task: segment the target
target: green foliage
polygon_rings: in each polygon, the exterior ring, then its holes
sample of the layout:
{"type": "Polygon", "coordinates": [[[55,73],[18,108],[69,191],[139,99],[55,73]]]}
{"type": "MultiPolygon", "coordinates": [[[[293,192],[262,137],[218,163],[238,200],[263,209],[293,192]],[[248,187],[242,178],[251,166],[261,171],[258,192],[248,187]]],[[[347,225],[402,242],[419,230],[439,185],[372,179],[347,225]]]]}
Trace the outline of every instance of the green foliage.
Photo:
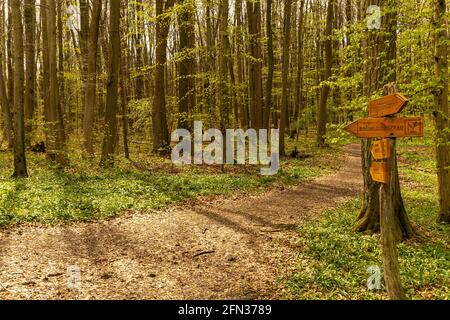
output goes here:
{"type": "MultiPolygon", "coordinates": [[[[100,169],[97,162],[88,161],[72,154],[71,165],[63,170],[55,168],[42,156],[29,156],[30,178],[21,180],[10,178],[12,158],[10,154],[0,154],[0,225],[10,225],[25,222],[40,222],[53,223],[61,221],[84,221],[111,217],[127,210],[138,210],[147,211],[196,197],[220,195],[238,191],[243,192],[258,188],[298,183],[329,172],[337,166],[338,159],[329,152],[313,149],[302,149],[314,157],[308,160],[288,159],[282,163],[282,171],[275,177],[262,177],[257,166],[226,166],[224,174],[217,168],[191,166],[178,169],[174,172],[171,162],[167,159],[152,157],[148,169],[144,167],[150,157],[144,155],[136,164],[120,158],[116,160],[114,169],[100,169]]],[[[313,145],[311,138],[302,138],[300,142],[290,141],[288,147],[313,145]]]]}

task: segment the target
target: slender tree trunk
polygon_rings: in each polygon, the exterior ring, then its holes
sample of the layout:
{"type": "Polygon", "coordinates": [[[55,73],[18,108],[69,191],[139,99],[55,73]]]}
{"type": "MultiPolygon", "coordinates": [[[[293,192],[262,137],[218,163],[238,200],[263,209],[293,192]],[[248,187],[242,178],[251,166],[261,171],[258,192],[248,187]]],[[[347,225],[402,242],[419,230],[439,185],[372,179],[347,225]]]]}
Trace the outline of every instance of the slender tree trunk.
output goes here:
{"type": "Polygon", "coordinates": [[[273,0],[267,0],[266,5],[266,22],[267,44],[267,52],[268,72],[266,86],[266,97],[264,113],[264,127],[269,128],[271,110],[272,110],[273,99],[272,98],[273,81],[274,75],[274,56],[273,33],[272,18],[272,14],[273,0]]]}
{"type": "Polygon", "coordinates": [[[15,112],[14,117],[15,121],[14,130],[14,177],[28,177],[25,149],[24,113],[24,53],[23,34],[22,15],[21,0],[11,0],[12,16],[12,22],[14,38],[13,40],[14,44],[14,110],[15,112]]]}
{"type": "Polygon", "coordinates": [[[102,0],[95,0],[94,3],[92,17],[90,25],[87,46],[87,71],[84,90],[85,94],[83,127],[84,141],[84,150],[92,157],[94,153],[93,136],[94,118],[96,107],[97,62],[98,50],[99,28],[102,5],[102,0]]]}
{"type": "Polygon", "coordinates": [[[167,40],[170,24],[170,20],[165,14],[174,4],[174,0],[156,0],[155,4],[157,20],[156,23],[156,55],[155,78],[155,88],[152,115],[153,141],[153,152],[164,153],[165,149],[169,146],[169,136],[166,111],[166,83],[165,68],[167,60],[167,40]]]}
{"type": "Polygon", "coordinates": [[[245,79],[245,70],[243,58],[243,54],[245,47],[243,43],[243,28],[242,5],[242,0],[235,0],[236,29],[236,42],[235,47],[237,59],[237,69],[238,87],[237,91],[238,97],[238,102],[240,106],[240,122],[242,128],[247,128],[249,125],[248,103],[246,101],[244,92],[243,88],[245,79]]]}
{"type": "MultiPolygon", "coordinates": [[[[8,148],[13,149],[13,133],[12,118],[9,101],[6,89],[6,81],[4,72],[5,68],[4,64],[5,58],[4,42],[0,42],[0,107],[2,112],[3,120],[3,132],[4,136],[7,140],[8,148]]],[[[4,34],[5,22],[5,5],[4,1],[1,5],[0,26],[0,31],[2,35],[4,34]]]]}
{"type": "MultiPolygon", "coordinates": [[[[331,40],[333,26],[334,12],[334,0],[328,0],[327,14],[325,36],[324,44],[325,58],[324,75],[323,79],[325,82],[328,81],[331,76],[332,60],[332,38],[331,40]]],[[[327,103],[330,90],[330,86],[326,83],[322,83],[321,87],[321,91],[319,104],[319,108],[317,116],[317,127],[318,125],[317,142],[319,147],[323,147],[326,146],[326,129],[328,118],[327,103]]]]}
{"type": "Polygon", "coordinates": [[[282,69],[282,97],[280,121],[280,155],[283,156],[285,155],[285,139],[286,131],[288,127],[288,119],[289,115],[288,108],[289,89],[288,88],[289,66],[290,54],[289,55],[290,47],[290,34],[291,22],[292,0],[284,0],[284,37],[283,46],[282,69]]]}
{"type": "Polygon", "coordinates": [[[247,16],[248,24],[249,48],[250,61],[248,62],[249,66],[249,81],[250,103],[250,125],[255,129],[261,129],[263,125],[262,75],[262,60],[261,37],[261,9],[260,0],[247,0],[247,16]]]}
{"type": "Polygon", "coordinates": [[[304,27],[305,13],[304,15],[305,0],[301,0],[300,7],[297,36],[298,43],[297,62],[297,69],[295,89],[295,98],[294,96],[295,105],[293,118],[294,122],[293,138],[294,136],[298,137],[300,128],[300,117],[303,111],[304,107],[304,97],[303,93],[304,89],[303,71],[304,67],[304,27]]]}
{"type": "Polygon", "coordinates": [[[229,6],[228,0],[220,0],[219,7],[219,50],[218,54],[219,58],[219,80],[217,89],[220,115],[220,129],[223,131],[229,128],[230,120],[230,103],[229,90],[228,67],[229,46],[228,37],[228,18],[229,6]]]}
{"type": "Polygon", "coordinates": [[[48,113],[47,132],[49,144],[47,154],[51,160],[53,160],[63,165],[68,161],[65,152],[65,136],[62,115],[59,100],[59,88],[58,79],[56,33],[57,32],[56,25],[56,5],[55,0],[46,0],[45,4],[47,12],[46,31],[47,35],[48,61],[48,108],[47,106],[48,113]]]}
{"type": "Polygon", "coordinates": [[[26,145],[30,145],[32,130],[33,118],[36,102],[36,60],[35,37],[36,31],[35,23],[36,19],[35,0],[25,0],[24,5],[25,38],[25,57],[26,67],[25,90],[24,110],[25,118],[25,140],[26,145]]]}
{"type": "Polygon", "coordinates": [[[449,79],[448,72],[448,24],[446,16],[447,9],[445,0],[434,0],[434,18],[433,22],[435,30],[435,70],[438,87],[434,88],[435,104],[435,110],[433,113],[435,119],[436,137],[436,156],[438,173],[439,195],[440,210],[438,216],[438,222],[445,222],[450,223],[450,147],[449,120],[448,83],[449,79]]]}
{"type": "Polygon", "coordinates": [[[109,61],[109,67],[107,87],[106,106],[105,120],[104,137],[102,149],[101,165],[112,165],[114,155],[116,148],[117,126],[118,87],[119,75],[120,70],[121,56],[120,31],[120,0],[110,0],[109,5],[110,10],[109,25],[110,48],[109,49],[110,56],[109,61]]]}
{"type": "Polygon", "coordinates": [[[178,126],[182,128],[191,129],[190,120],[195,107],[195,83],[194,76],[196,63],[194,53],[195,41],[194,15],[196,6],[194,0],[178,0],[182,8],[178,14],[179,36],[180,46],[179,50],[182,55],[182,61],[178,62],[178,79],[178,109],[180,116],[178,126]]]}

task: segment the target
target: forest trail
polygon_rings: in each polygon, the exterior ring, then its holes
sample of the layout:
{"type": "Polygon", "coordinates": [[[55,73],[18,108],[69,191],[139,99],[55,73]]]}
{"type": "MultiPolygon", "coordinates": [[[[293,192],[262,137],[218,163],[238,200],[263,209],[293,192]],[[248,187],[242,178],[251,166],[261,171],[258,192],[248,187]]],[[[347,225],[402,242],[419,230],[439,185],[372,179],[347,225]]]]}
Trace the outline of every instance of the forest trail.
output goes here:
{"type": "Polygon", "coordinates": [[[55,226],[21,226],[0,231],[0,299],[266,299],[283,297],[283,283],[280,278],[296,266],[296,252],[300,251],[296,227],[299,222],[360,193],[362,186],[360,145],[347,146],[344,162],[339,171],[298,186],[251,195],[239,196],[211,201],[197,201],[192,204],[149,213],[131,213],[106,221],[55,226]],[[76,265],[81,269],[81,290],[69,290],[67,286],[67,267],[76,265]]]}

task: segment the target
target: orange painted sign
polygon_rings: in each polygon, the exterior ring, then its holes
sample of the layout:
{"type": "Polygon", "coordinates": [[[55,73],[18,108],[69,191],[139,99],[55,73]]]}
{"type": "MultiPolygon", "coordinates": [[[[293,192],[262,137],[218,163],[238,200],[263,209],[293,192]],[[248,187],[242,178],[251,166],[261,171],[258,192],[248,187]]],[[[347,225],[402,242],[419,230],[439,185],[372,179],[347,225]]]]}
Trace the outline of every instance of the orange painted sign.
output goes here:
{"type": "Polygon", "coordinates": [[[370,171],[373,180],[377,182],[379,182],[385,184],[389,183],[390,176],[389,175],[389,168],[387,162],[382,161],[384,162],[374,162],[371,164],[370,171]]]}
{"type": "Polygon", "coordinates": [[[389,139],[382,139],[373,142],[371,152],[375,160],[385,160],[390,158],[390,146],[389,139]]]}
{"type": "Polygon", "coordinates": [[[369,118],[361,119],[352,123],[344,129],[348,132],[360,138],[391,138],[414,137],[422,137],[424,134],[424,121],[422,117],[412,117],[410,118],[369,118]]]}
{"type": "Polygon", "coordinates": [[[396,114],[401,112],[408,102],[408,99],[404,96],[400,94],[392,94],[394,95],[389,95],[376,100],[369,101],[369,117],[382,117],[396,114]]]}

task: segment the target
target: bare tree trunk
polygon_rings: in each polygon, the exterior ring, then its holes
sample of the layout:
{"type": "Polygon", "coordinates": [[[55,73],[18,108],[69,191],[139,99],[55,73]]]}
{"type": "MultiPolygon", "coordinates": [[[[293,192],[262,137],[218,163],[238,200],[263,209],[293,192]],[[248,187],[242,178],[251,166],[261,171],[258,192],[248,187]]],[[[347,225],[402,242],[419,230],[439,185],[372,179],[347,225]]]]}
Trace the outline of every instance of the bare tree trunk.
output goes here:
{"type": "Polygon", "coordinates": [[[21,0],[11,0],[12,16],[12,21],[14,40],[14,92],[14,117],[15,121],[14,130],[14,177],[28,177],[25,150],[24,114],[24,53],[23,34],[22,15],[21,0]]]}
{"type": "Polygon", "coordinates": [[[25,90],[24,106],[25,122],[25,140],[26,145],[30,145],[32,130],[33,118],[36,102],[36,59],[35,38],[36,30],[35,23],[36,19],[35,0],[25,0],[24,5],[25,38],[25,57],[26,67],[25,90]]]}
{"type": "MultiPolygon", "coordinates": [[[[0,41],[0,107],[2,112],[3,120],[3,132],[4,136],[7,140],[8,148],[13,149],[13,135],[12,118],[9,101],[6,89],[6,81],[4,72],[5,68],[3,61],[5,61],[4,47],[4,43],[0,41]]],[[[4,1],[1,5],[0,26],[0,30],[2,35],[5,27],[5,5],[4,1]]]]}
{"type": "Polygon", "coordinates": [[[94,116],[96,107],[96,94],[97,72],[98,41],[99,37],[99,28],[102,5],[102,0],[95,0],[94,3],[92,17],[90,25],[87,46],[87,71],[84,90],[85,94],[83,127],[84,139],[84,150],[92,157],[94,153],[93,138],[94,116]]]}
{"type": "Polygon", "coordinates": [[[117,126],[118,87],[121,58],[120,29],[120,1],[116,0],[110,0],[110,10],[109,31],[110,43],[109,54],[110,52],[108,79],[107,87],[106,106],[104,137],[102,149],[101,165],[112,165],[114,155],[116,148],[117,126]]]}
{"type": "Polygon", "coordinates": [[[286,131],[288,127],[288,119],[289,115],[288,110],[288,103],[289,91],[288,87],[289,67],[290,36],[291,18],[292,4],[292,0],[284,0],[284,37],[283,46],[282,69],[282,99],[280,121],[280,155],[283,156],[285,155],[285,139],[286,131]]]}
{"type": "Polygon", "coordinates": [[[240,114],[240,123],[242,128],[247,128],[249,125],[248,103],[246,102],[245,95],[242,88],[244,84],[245,78],[245,70],[243,58],[243,53],[245,49],[243,42],[243,28],[242,5],[242,0],[235,0],[236,29],[236,42],[235,47],[237,58],[238,83],[238,87],[237,91],[240,114]]]}
{"type": "MultiPolygon", "coordinates": [[[[325,61],[324,74],[323,81],[328,81],[331,76],[332,60],[332,38],[331,40],[333,26],[334,12],[334,0],[328,0],[327,14],[325,36],[324,45],[325,57],[325,61]]],[[[320,148],[326,146],[326,128],[328,119],[327,104],[329,94],[330,90],[330,86],[326,83],[322,83],[321,87],[321,91],[319,105],[317,124],[318,128],[317,139],[317,143],[320,148]]]]}
{"type": "Polygon", "coordinates": [[[255,129],[261,129],[263,125],[263,121],[262,78],[262,60],[261,37],[261,7],[260,0],[247,0],[247,9],[248,29],[249,43],[250,41],[249,49],[250,61],[248,62],[249,66],[249,76],[250,108],[250,124],[255,129]]]}
{"type": "Polygon", "coordinates": [[[217,89],[220,115],[220,129],[223,131],[229,128],[230,120],[229,116],[230,114],[230,105],[228,73],[228,57],[230,53],[229,51],[228,28],[228,14],[229,10],[228,5],[228,0],[220,0],[219,7],[219,50],[218,54],[219,60],[219,80],[217,89]]]}
{"type": "Polygon", "coordinates": [[[166,84],[165,67],[167,60],[167,40],[170,24],[170,20],[164,13],[174,5],[174,0],[156,0],[156,14],[157,18],[156,25],[156,55],[155,78],[155,85],[154,100],[152,114],[153,144],[153,152],[163,153],[169,144],[169,136],[166,111],[166,84]]]}
{"type": "Polygon", "coordinates": [[[182,61],[178,62],[179,75],[178,86],[178,109],[180,116],[178,125],[182,128],[191,129],[190,118],[195,107],[195,83],[194,76],[196,63],[194,53],[193,51],[195,47],[195,31],[194,24],[195,2],[191,0],[178,0],[182,8],[178,14],[179,35],[180,47],[179,49],[182,54],[182,61]]]}
{"type": "Polygon", "coordinates": [[[46,27],[48,55],[48,106],[47,108],[48,112],[47,130],[48,140],[48,150],[47,154],[50,159],[55,161],[62,165],[66,164],[67,160],[65,152],[65,136],[62,117],[59,100],[58,70],[57,67],[56,25],[56,5],[55,0],[45,0],[45,6],[47,13],[46,27]]]}
{"type": "Polygon", "coordinates": [[[273,0],[267,0],[266,7],[266,22],[267,44],[267,52],[268,72],[266,86],[266,97],[264,113],[264,127],[269,128],[271,110],[272,110],[273,99],[272,98],[273,81],[274,75],[274,52],[273,37],[272,14],[273,0]]]}
{"type": "Polygon", "coordinates": [[[449,131],[450,127],[449,123],[448,82],[449,79],[448,74],[448,23],[446,19],[446,4],[445,0],[434,0],[434,17],[433,22],[435,30],[435,71],[438,84],[433,93],[435,97],[435,110],[433,113],[435,119],[436,137],[436,156],[438,172],[439,195],[440,209],[437,221],[450,223],[450,136],[449,131]]]}
{"type": "Polygon", "coordinates": [[[305,16],[304,12],[305,8],[305,0],[301,0],[300,7],[297,36],[298,43],[297,62],[297,69],[295,89],[295,98],[294,96],[295,105],[293,118],[294,124],[294,129],[292,135],[298,137],[300,128],[300,117],[303,111],[304,107],[304,93],[303,95],[304,87],[303,71],[304,67],[304,24],[305,16]]]}

